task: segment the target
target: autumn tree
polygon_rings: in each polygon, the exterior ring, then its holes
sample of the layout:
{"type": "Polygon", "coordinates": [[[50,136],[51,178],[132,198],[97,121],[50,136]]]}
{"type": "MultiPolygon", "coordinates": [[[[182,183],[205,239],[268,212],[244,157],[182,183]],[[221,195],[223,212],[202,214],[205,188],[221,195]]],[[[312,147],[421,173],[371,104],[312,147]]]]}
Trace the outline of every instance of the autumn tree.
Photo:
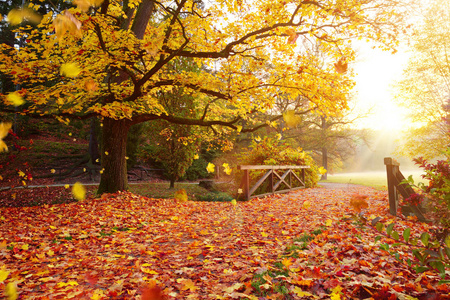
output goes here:
{"type": "Polygon", "coordinates": [[[398,102],[410,111],[411,128],[407,134],[407,141],[402,147],[404,153],[411,157],[420,156],[431,158],[441,155],[448,145],[450,138],[450,129],[447,120],[450,97],[450,64],[449,60],[450,42],[450,0],[434,1],[428,4],[421,17],[422,22],[417,24],[415,32],[411,37],[411,57],[405,70],[402,79],[397,86],[397,96],[398,102]]]}
{"type": "MultiPolygon", "coordinates": [[[[21,83],[23,88],[17,93],[0,95],[7,107],[2,111],[14,112],[14,104],[22,114],[37,115],[50,115],[66,123],[72,118],[83,119],[95,117],[102,119],[102,163],[103,171],[98,193],[113,192],[127,188],[126,165],[125,161],[127,133],[131,125],[152,120],[165,120],[172,123],[207,127],[217,135],[227,134],[231,130],[248,130],[242,124],[250,126],[257,125],[252,117],[255,112],[270,110],[278,95],[289,95],[293,99],[301,96],[314,106],[330,115],[347,108],[347,94],[353,83],[342,67],[352,61],[354,56],[349,39],[354,38],[366,38],[378,41],[381,47],[392,50],[396,45],[396,37],[402,32],[401,23],[404,12],[398,1],[386,0],[307,1],[281,0],[246,1],[239,0],[217,1],[203,4],[195,0],[168,1],[134,0],[79,0],[73,1],[74,7],[57,13],[47,12],[35,28],[20,26],[15,33],[15,39],[25,38],[24,46],[19,49],[3,43],[0,49],[0,73],[11,75],[14,83],[21,83]],[[159,93],[180,87],[197,98],[195,108],[199,113],[193,118],[167,112],[159,101],[159,93]],[[300,39],[320,40],[330,63],[320,70],[310,63],[311,57],[303,52],[295,42],[300,39]],[[169,72],[168,63],[187,57],[205,68],[201,72],[169,72]]],[[[30,18],[29,13],[37,9],[41,2],[33,0],[24,7],[10,11],[6,19],[17,24],[30,18]]]]}

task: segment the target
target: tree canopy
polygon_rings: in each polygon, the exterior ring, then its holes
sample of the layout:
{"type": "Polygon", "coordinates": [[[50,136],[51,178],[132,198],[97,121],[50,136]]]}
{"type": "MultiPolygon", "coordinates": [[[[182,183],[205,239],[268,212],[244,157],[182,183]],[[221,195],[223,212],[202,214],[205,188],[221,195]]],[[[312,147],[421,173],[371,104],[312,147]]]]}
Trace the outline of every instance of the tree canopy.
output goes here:
{"type": "Polygon", "coordinates": [[[35,116],[48,115],[67,123],[71,118],[101,117],[103,128],[102,179],[99,192],[112,192],[126,188],[125,152],[127,130],[132,124],[159,119],[179,124],[207,126],[221,134],[229,130],[252,130],[241,126],[252,126],[256,124],[252,117],[256,111],[269,111],[278,97],[303,98],[311,107],[331,116],[347,108],[347,96],[353,85],[348,65],[354,58],[350,40],[354,38],[367,38],[377,41],[382,48],[394,50],[396,38],[402,31],[402,8],[400,2],[388,0],[301,1],[295,0],[275,0],[249,1],[237,0],[206,2],[187,0],[175,1],[156,1],[76,0],[73,7],[57,13],[50,10],[39,18],[35,17],[42,6],[52,6],[50,2],[31,1],[24,7],[11,10],[6,18],[15,29],[15,38],[21,40],[20,47],[4,44],[0,45],[0,71],[21,87],[17,92],[1,94],[3,112],[18,112],[35,116]],[[160,102],[160,93],[172,90],[181,87],[195,98],[196,118],[167,111],[160,102]],[[304,50],[298,40],[304,43],[320,41],[325,57],[326,65],[319,68],[315,57],[304,50]],[[201,72],[185,70],[175,72],[170,63],[188,57],[201,68],[201,72]],[[25,20],[36,24],[19,26],[25,20]]]}
{"type": "Polygon", "coordinates": [[[405,70],[402,79],[397,86],[398,93],[397,98],[400,103],[409,110],[411,122],[415,127],[409,133],[407,141],[403,147],[403,152],[410,156],[422,156],[432,158],[441,155],[448,145],[450,138],[450,124],[446,122],[450,109],[450,64],[449,60],[450,42],[450,0],[432,1],[421,14],[421,20],[411,38],[411,57],[405,70]]]}

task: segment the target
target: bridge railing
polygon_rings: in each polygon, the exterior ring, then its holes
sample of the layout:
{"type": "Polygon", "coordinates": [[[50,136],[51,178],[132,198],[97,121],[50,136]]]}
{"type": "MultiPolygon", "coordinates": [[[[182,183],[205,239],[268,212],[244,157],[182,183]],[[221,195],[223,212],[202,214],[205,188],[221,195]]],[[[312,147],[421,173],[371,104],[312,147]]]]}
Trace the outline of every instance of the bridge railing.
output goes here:
{"type": "Polygon", "coordinates": [[[305,169],[311,168],[307,166],[277,165],[240,165],[237,170],[242,170],[244,173],[242,180],[241,186],[244,198],[248,200],[252,198],[279,193],[283,193],[298,189],[305,188],[305,169]],[[250,171],[260,171],[265,169],[266,171],[251,187],[250,178],[250,171]],[[258,194],[254,193],[266,182],[266,187],[268,187],[265,192],[258,194]],[[300,170],[300,174],[299,176],[293,171],[300,170]]]}

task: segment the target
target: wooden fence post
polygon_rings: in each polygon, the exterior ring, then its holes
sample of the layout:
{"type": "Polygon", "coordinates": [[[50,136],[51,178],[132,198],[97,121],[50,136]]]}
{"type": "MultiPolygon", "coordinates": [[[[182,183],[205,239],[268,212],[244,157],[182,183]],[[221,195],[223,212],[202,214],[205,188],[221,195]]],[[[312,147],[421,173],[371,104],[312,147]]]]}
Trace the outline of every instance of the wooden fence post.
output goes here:
{"type": "Polygon", "coordinates": [[[399,203],[398,198],[398,192],[396,186],[396,173],[399,172],[399,163],[389,157],[385,157],[387,158],[384,158],[384,164],[386,165],[387,177],[388,192],[389,198],[389,210],[390,214],[395,216],[397,215],[398,203],[399,203]]]}
{"type": "Polygon", "coordinates": [[[250,185],[249,178],[249,171],[250,170],[246,169],[244,171],[244,192],[243,190],[244,194],[245,200],[249,200],[250,198],[250,190],[249,183],[250,185]]]}

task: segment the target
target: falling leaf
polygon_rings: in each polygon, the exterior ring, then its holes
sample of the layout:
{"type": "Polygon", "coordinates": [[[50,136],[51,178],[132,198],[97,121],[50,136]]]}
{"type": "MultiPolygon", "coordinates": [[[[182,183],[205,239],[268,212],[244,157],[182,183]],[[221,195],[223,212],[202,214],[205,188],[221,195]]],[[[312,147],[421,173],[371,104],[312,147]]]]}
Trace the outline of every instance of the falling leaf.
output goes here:
{"type": "Polygon", "coordinates": [[[109,155],[109,152],[107,151],[103,152],[106,154],[104,155],[109,155]]]}
{"type": "Polygon", "coordinates": [[[176,190],[174,197],[177,200],[181,202],[185,202],[189,200],[188,199],[187,193],[185,189],[181,189],[177,191],[176,190]]]}
{"type": "Polygon", "coordinates": [[[366,200],[369,197],[365,195],[353,194],[350,200],[350,204],[357,212],[361,212],[362,209],[368,208],[368,204],[366,200]]]}
{"type": "Polygon", "coordinates": [[[304,209],[308,209],[312,206],[311,205],[310,201],[304,201],[303,203],[303,207],[304,209]]]}
{"type": "Polygon", "coordinates": [[[63,186],[67,189],[71,186],[68,184],[66,184],[63,186]]]}
{"type": "Polygon", "coordinates": [[[346,72],[347,72],[348,66],[347,62],[342,58],[338,61],[338,62],[334,64],[335,68],[337,73],[342,74],[346,72]]]}
{"type": "Polygon", "coordinates": [[[155,285],[150,285],[142,290],[141,300],[164,300],[167,298],[163,295],[163,291],[159,286],[155,285]]]}
{"type": "Polygon", "coordinates": [[[228,163],[223,163],[224,171],[227,175],[230,175],[232,171],[232,170],[229,165],[228,163]]]}
{"type": "Polygon", "coordinates": [[[0,283],[4,282],[8,276],[10,272],[6,270],[6,266],[3,266],[1,270],[0,268],[0,283]]]}
{"type": "Polygon", "coordinates": [[[237,194],[242,194],[243,192],[243,191],[240,187],[237,192],[239,193],[237,194]]]}
{"type": "Polygon", "coordinates": [[[13,9],[8,13],[7,17],[8,23],[9,23],[13,26],[19,25],[21,23],[26,20],[32,23],[37,24],[41,21],[42,17],[31,9],[26,8],[24,9],[13,9]]]}
{"type": "Polygon", "coordinates": [[[323,167],[320,167],[318,170],[319,174],[323,175],[324,174],[328,171],[323,167]]]}
{"type": "Polygon", "coordinates": [[[72,193],[75,199],[79,200],[83,200],[85,198],[86,194],[86,190],[84,186],[79,182],[76,182],[72,187],[72,193]]]}
{"type": "Polygon", "coordinates": [[[25,103],[25,102],[21,96],[20,96],[18,92],[11,92],[13,93],[9,93],[6,98],[7,98],[7,100],[15,106],[19,106],[25,103]]]}
{"type": "Polygon", "coordinates": [[[17,291],[17,287],[15,283],[13,282],[11,282],[7,284],[5,288],[5,293],[8,297],[8,300],[16,300],[18,298],[17,291]]]}
{"type": "Polygon", "coordinates": [[[215,171],[215,165],[209,162],[206,168],[207,172],[210,173],[214,173],[215,171]]]}
{"type": "Polygon", "coordinates": [[[196,287],[194,282],[190,279],[185,279],[183,280],[182,281],[182,285],[181,289],[184,290],[190,290],[188,291],[193,292],[199,288],[197,287],[196,287]]]}
{"type": "Polygon", "coordinates": [[[59,15],[54,19],[53,24],[55,29],[55,33],[59,42],[66,35],[68,34],[74,36],[81,37],[81,22],[76,18],[68,11],[67,10],[63,12],[65,13],[59,15]]]}
{"type": "Polygon", "coordinates": [[[93,92],[97,90],[98,90],[98,88],[97,83],[92,79],[87,80],[84,84],[85,86],[85,89],[89,92],[93,92]]]}
{"type": "Polygon", "coordinates": [[[261,137],[259,136],[258,136],[253,139],[257,142],[260,142],[261,141],[261,137]]]}
{"type": "Polygon", "coordinates": [[[199,155],[197,154],[194,155],[194,160],[195,160],[199,159],[199,155]]]}
{"type": "Polygon", "coordinates": [[[88,11],[90,7],[98,7],[102,4],[104,0],[73,0],[73,4],[77,6],[77,8],[81,10],[82,12],[86,12],[88,11]]]}
{"type": "Polygon", "coordinates": [[[284,113],[283,114],[283,119],[288,127],[291,128],[296,127],[301,121],[302,120],[300,116],[296,115],[294,110],[288,110],[284,113]]]}
{"type": "Polygon", "coordinates": [[[60,73],[62,76],[71,77],[75,77],[79,75],[81,71],[81,70],[76,63],[66,63],[62,65],[61,64],[60,73]]]}
{"type": "Polygon", "coordinates": [[[56,171],[55,170],[55,169],[52,169],[50,170],[53,175],[56,171]]]}
{"type": "Polygon", "coordinates": [[[0,153],[4,151],[8,151],[8,148],[6,144],[3,140],[8,134],[8,133],[12,126],[12,123],[5,123],[1,122],[0,125],[0,153]]]}

